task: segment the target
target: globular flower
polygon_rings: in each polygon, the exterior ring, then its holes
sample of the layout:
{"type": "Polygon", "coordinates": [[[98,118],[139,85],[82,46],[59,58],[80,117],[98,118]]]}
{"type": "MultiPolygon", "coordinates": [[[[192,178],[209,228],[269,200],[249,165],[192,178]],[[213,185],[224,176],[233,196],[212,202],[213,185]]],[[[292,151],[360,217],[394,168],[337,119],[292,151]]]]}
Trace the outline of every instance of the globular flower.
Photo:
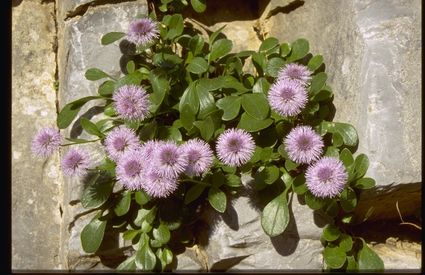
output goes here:
{"type": "Polygon", "coordinates": [[[251,158],[254,152],[255,148],[255,144],[253,139],[251,135],[245,131],[241,129],[232,128],[225,131],[220,135],[217,141],[216,149],[218,157],[224,164],[231,166],[237,167],[242,165],[248,162],[251,158]]]}
{"type": "Polygon", "coordinates": [[[32,141],[31,148],[34,155],[41,157],[47,157],[53,154],[54,151],[58,150],[61,144],[62,138],[61,134],[60,134],[59,130],[51,127],[47,127],[40,130],[34,137],[32,141]]]}
{"type": "Polygon", "coordinates": [[[164,143],[164,141],[156,140],[147,140],[141,147],[141,151],[140,149],[143,158],[146,160],[153,158],[154,151],[162,144],[164,143]]]}
{"type": "Polygon", "coordinates": [[[293,161],[297,163],[304,163],[308,164],[320,158],[323,151],[324,144],[321,136],[316,133],[310,126],[298,126],[293,129],[290,132],[286,137],[284,141],[285,149],[288,154],[289,158],[293,161]]]}
{"type": "Polygon", "coordinates": [[[301,85],[306,86],[308,85],[308,81],[312,78],[311,77],[312,72],[305,66],[300,64],[293,63],[289,64],[288,64],[279,71],[278,75],[278,79],[287,80],[293,80],[298,81],[301,85]]]}
{"type": "Polygon", "coordinates": [[[109,157],[116,162],[126,151],[136,149],[140,147],[139,139],[138,138],[133,130],[124,126],[119,126],[108,133],[105,139],[105,147],[109,157]]]}
{"type": "Polygon", "coordinates": [[[144,120],[149,113],[149,109],[150,103],[148,95],[146,91],[141,87],[134,85],[125,85],[120,87],[117,91],[115,91],[112,98],[114,102],[114,107],[120,117],[126,120],[133,121],[140,121],[144,120]]]}
{"type": "Polygon", "coordinates": [[[305,106],[308,99],[308,95],[306,89],[299,82],[294,80],[278,79],[271,87],[268,94],[268,100],[271,108],[275,111],[282,116],[294,116],[299,114],[305,106]]]}
{"type": "Polygon", "coordinates": [[[322,198],[331,198],[336,196],[342,192],[347,181],[348,175],[342,162],[338,159],[330,157],[323,157],[312,165],[308,167],[305,174],[306,182],[306,186],[314,196],[322,198]]]}
{"type": "Polygon", "coordinates": [[[148,170],[144,179],[141,186],[145,192],[149,195],[153,197],[159,198],[163,198],[167,197],[173,193],[178,187],[177,178],[172,176],[170,177],[159,173],[159,170],[152,168],[148,170]]]}
{"type": "Polygon", "coordinates": [[[116,176],[119,183],[129,190],[138,190],[140,189],[145,176],[146,170],[145,160],[143,158],[140,152],[140,148],[135,150],[129,150],[124,153],[117,163],[116,172],[116,176]]]}
{"type": "Polygon", "coordinates": [[[159,175],[170,178],[174,177],[178,177],[180,173],[184,172],[187,166],[188,162],[187,156],[175,142],[170,141],[160,143],[157,147],[153,152],[153,156],[152,165],[159,174],[159,175]]]}
{"type": "Polygon", "coordinates": [[[66,154],[64,155],[61,163],[62,169],[64,174],[68,176],[76,176],[81,177],[87,174],[87,169],[89,169],[92,163],[88,152],[83,150],[80,150],[72,148],[72,149],[68,150],[66,154]]]}
{"type": "Polygon", "coordinates": [[[149,18],[141,18],[143,19],[138,19],[130,23],[129,28],[127,34],[127,40],[135,44],[143,46],[149,44],[155,39],[159,37],[159,32],[158,28],[157,23],[149,18]]]}
{"type": "Polygon", "coordinates": [[[186,168],[185,173],[190,176],[199,176],[208,170],[212,164],[213,160],[213,153],[209,145],[205,141],[195,138],[197,139],[191,139],[184,143],[181,147],[182,151],[187,155],[188,163],[186,168]]]}

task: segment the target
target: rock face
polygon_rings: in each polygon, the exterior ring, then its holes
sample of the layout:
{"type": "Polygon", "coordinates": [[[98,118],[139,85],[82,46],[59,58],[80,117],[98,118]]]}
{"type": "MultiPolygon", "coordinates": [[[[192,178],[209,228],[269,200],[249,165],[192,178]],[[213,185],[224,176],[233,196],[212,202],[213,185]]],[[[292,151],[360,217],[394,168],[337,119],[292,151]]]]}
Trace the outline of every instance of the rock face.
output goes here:
{"type": "MultiPolygon", "coordinates": [[[[420,15],[421,1],[386,0],[370,1],[365,0],[347,1],[332,0],[320,1],[271,1],[264,14],[274,14],[269,18],[265,18],[265,32],[284,41],[291,42],[303,36],[310,42],[311,50],[314,54],[323,54],[330,84],[334,91],[336,111],[334,121],[349,122],[357,129],[360,141],[357,153],[366,153],[371,161],[367,175],[377,180],[377,188],[362,194],[363,205],[372,204],[377,194],[386,194],[391,193],[393,198],[408,197],[401,191],[405,188],[409,190],[409,199],[399,201],[400,207],[414,211],[420,206],[420,193],[421,171],[420,165],[421,149],[421,124],[419,115],[421,100],[420,56],[421,48],[420,15]]],[[[377,205],[370,219],[396,217],[395,200],[384,200],[377,205]]],[[[358,216],[365,215],[366,207],[359,207],[358,216]]]]}
{"type": "Polygon", "coordinates": [[[32,156],[30,147],[33,134],[43,127],[55,125],[56,117],[56,93],[55,89],[56,57],[55,49],[56,35],[54,11],[54,3],[42,3],[38,1],[24,0],[12,10],[12,101],[12,148],[11,152],[12,170],[12,269],[19,270],[62,269],[58,244],[60,240],[62,175],[59,166],[59,154],[55,154],[48,159],[40,159],[32,156]]]}
{"type": "MultiPolygon", "coordinates": [[[[84,75],[87,69],[96,67],[113,76],[119,76],[121,72],[119,61],[122,54],[117,42],[106,46],[101,45],[100,40],[103,34],[114,31],[126,31],[128,23],[139,13],[147,14],[146,1],[134,1],[126,3],[109,4],[96,6],[96,1],[91,1],[94,6],[83,6],[87,1],[79,1],[83,8],[72,1],[64,1],[58,10],[58,16],[64,16],[59,24],[59,47],[58,58],[60,87],[59,92],[59,104],[61,109],[65,104],[82,97],[97,94],[97,89],[101,82],[89,82],[84,75]]],[[[81,231],[94,215],[82,207],[79,201],[84,183],[74,179],[65,178],[64,193],[64,204],[65,208],[63,222],[62,240],[61,245],[67,267],[72,270],[76,269],[80,270],[93,268],[103,269],[108,267],[99,263],[103,255],[89,255],[82,250],[80,239],[81,231]]],[[[93,106],[104,104],[100,101],[87,103],[79,113],[91,117],[97,114],[93,106]]],[[[90,145],[85,148],[91,150],[93,159],[100,160],[104,152],[100,146],[96,147],[90,145]]],[[[65,132],[65,136],[78,137],[81,132],[78,127],[70,126],[65,132]]]]}

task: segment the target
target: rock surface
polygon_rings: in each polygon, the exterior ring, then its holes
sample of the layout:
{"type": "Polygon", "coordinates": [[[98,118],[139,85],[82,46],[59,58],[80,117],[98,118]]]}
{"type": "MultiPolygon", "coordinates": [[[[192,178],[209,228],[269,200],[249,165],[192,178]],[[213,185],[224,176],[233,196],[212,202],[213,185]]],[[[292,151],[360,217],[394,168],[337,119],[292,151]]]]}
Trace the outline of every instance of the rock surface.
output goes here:
{"type": "MultiPolygon", "coordinates": [[[[292,42],[301,37],[306,38],[310,43],[311,53],[323,55],[330,83],[335,95],[334,103],[337,111],[334,120],[353,124],[358,132],[360,141],[357,153],[365,153],[369,157],[370,165],[367,175],[377,180],[377,189],[362,193],[362,199],[371,204],[378,193],[384,194],[393,191],[392,198],[406,197],[402,190],[404,185],[410,190],[415,189],[415,193],[410,193],[404,204],[400,202],[400,207],[413,211],[420,206],[420,193],[421,171],[420,165],[421,149],[421,122],[419,117],[421,97],[420,88],[421,84],[420,71],[421,37],[420,20],[421,1],[385,0],[372,1],[364,0],[350,1],[346,0],[284,1],[280,9],[275,7],[281,2],[271,0],[270,5],[276,13],[265,21],[266,32],[282,41],[292,42]],[[411,183],[417,186],[410,188],[411,183]]],[[[377,204],[373,218],[394,216],[394,201],[386,200],[382,203],[377,204]]]]}
{"type": "Polygon", "coordinates": [[[60,240],[62,178],[59,163],[59,154],[57,153],[46,159],[40,159],[32,156],[30,147],[33,134],[43,127],[55,125],[56,117],[56,93],[55,89],[56,57],[55,49],[56,33],[54,10],[54,2],[42,3],[38,1],[24,0],[12,9],[12,147],[11,151],[12,171],[12,254],[12,269],[16,271],[22,270],[47,270],[63,268],[58,244],[60,240]]]}

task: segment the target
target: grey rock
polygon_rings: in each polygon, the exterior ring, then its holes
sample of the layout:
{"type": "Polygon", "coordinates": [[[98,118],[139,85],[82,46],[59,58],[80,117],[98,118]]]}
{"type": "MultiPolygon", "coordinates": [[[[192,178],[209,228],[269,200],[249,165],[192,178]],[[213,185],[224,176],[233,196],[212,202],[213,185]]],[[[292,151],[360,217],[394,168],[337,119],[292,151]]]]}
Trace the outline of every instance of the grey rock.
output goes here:
{"type": "MultiPolygon", "coordinates": [[[[353,1],[307,1],[288,13],[277,13],[266,21],[267,32],[283,41],[291,42],[301,37],[309,39],[312,54],[323,54],[330,84],[334,91],[335,97],[336,114],[334,120],[353,124],[358,132],[360,141],[357,153],[366,153],[371,161],[367,175],[377,180],[377,188],[363,193],[363,197],[371,199],[379,193],[383,194],[392,189],[403,188],[402,185],[416,184],[420,187],[421,177],[420,161],[421,151],[421,137],[420,108],[421,96],[420,89],[421,83],[420,72],[421,64],[419,60],[421,49],[420,15],[421,1],[386,0],[370,1],[357,0],[353,1]]],[[[389,207],[393,210],[395,201],[388,201],[376,206],[383,214],[389,207]]],[[[414,192],[409,195],[411,203],[420,206],[420,192],[414,192]]],[[[270,1],[274,4],[280,1],[270,1]]]]}
{"type": "MultiPolygon", "coordinates": [[[[122,54],[118,42],[103,47],[100,42],[101,36],[112,31],[125,31],[130,21],[138,14],[147,12],[146,1],[124,3],[112,4],[90,7],[80,16],[73,17],[59,23],[60,33],[58,59],[60,88],[59,93],[59,104],[61,109],[66,104],[79,98],[96,94],[101,81],[92,82],[86,79],[84,75],[87,69],[95,67],[101,69],[112,76],[118,77],[122,74],[119,61],[122,54]]],[[[103,263],[99,263],[100,259],[86,254],[82,249],[80,239],[81,230],[92,219],[91,215],[85,215],[86,209],[83,209],[79,201],[84,184],[84,180],[65,178],[64,191],[64,226],[62,232],[62,248],[67,268],[74,270],[87,269],[109,269],[103,263]]],[[[95,106],[105,104],[101,100],[88,103],[82,108],[79,115],[83,115],[95,121],[103,117],[95,106]]],[[[90,150],[92,159],[99,161],[103,158],[105,151],[99,143],[90,143],[82,146],[90,150]]],[[[66,137],[94,138],[82,132],[76,120],[65,132],[66,137]]],[[[69,3],[73,1],[64,1],[69,3]]]]}
{"type": "Polygon", "coordinates": [[[12,9],[12,144],[11,152],[12,170],[12,206],[11,240],[12,244],[11,261],[12,269],[16,271],[31,270],[50,270],[63,268],[61,263],[59,247],[61,218],[61,188],[63,183],[59,163],[59,154],[57,153],[46,159],[42,159],[32,156],[30,147],[33,135],[40,129],[47,126],[54,126],[56,118],[56,92],[54,87],[56,69],[55,38],[56,34],[54,12],[54,3],[43,3],[36,1],[24,0],[12,9]]]}
{"type": "Polygon", "coordinates": [[[401,241],[394,238],[388,238],[385,243],[381,243],[370,246],[379,256],[383,260],[385,268],[388,270],[403,270],[409,272],[420,272],[422,267],[421,262],[421,244],[417,243],[412,243],[405,241],[401,241]]]}

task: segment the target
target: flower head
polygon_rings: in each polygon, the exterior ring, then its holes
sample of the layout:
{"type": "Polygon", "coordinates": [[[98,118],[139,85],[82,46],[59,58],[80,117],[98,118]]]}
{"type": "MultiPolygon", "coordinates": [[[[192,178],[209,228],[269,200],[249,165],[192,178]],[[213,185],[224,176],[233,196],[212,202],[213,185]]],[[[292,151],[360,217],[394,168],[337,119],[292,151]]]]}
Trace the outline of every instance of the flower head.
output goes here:
{"type": "Polygon", "coordinates": [[[61,144],[62,137],[58,129],[56,129],[51,127],[47,127],[40,130],[34,137],[32,141],[31,148],[33,154],[42,157],[47,157],[53,154],[54,151],[58,150],[61,144]]]}
{"type": "Polygon", "coordinates": [[[136,190],[140,189],[146,172],[145,161],[141,156],[140,149],[134,150],[129,150],[125,152],[119,160],[117,164],[116,171],[116,176],[119,183],[129,190],[136,190]]]}
{"type": "Polygon", "coordinates": [[[293,161],[297,163],[310,163],[318,159],[322,153],[324,144],[321,136],[316,133],[310,126],[298,126],[293,129],[290,132],[286,137],[284,141],[285,149],[287,151],[289,158],[293,161]]]}
{"type": "Polygon", "coordinates": [[[175,191],[178,186],[176,177],[168,177],[163,175],[159,173],[159,170],[149,169],[142,183],[142,187],[148,195],[158,198],[162,198],[167,197],[175,191]]]}
{"type": "Polygon", "coordinates": [[[159,175],[171,178],[172,177],[178,177],[180,173],[184,172],[188,163],[186,155],[176,143],[172,141],[165,142],[159,143],[159,145],[153,152],[153,156],[152,167],[155,167],[159,175]]]}
{"type": "Polygon", "coordinates": [[[73,148],[69,150],[66,153],[63,157],[61,165],[62,165],[62,169],[64,174],[68,176],[79,176],[79,177],[83,176],[87,174],[87,169],[91,167],[91,162],[90,157],[88,152],[83,150],[78,150],[73,148]]]}
{"type": "Polygon", "coordinates": [[[278,79],[293,80],[298,81],[301,85],[306,86],[311,78],[311,71],[305,66],[300,64],[293,63],[289,64],[288,64],[280,70],[278,75],[278,79]]]}
{"type": "Polygon", "coordinates": [[[137,120],[143,120],[149,113],[149,109],[150,103],[147,92],[141,87],[134,85],[124,85],[117,90],[113,95],[114,106],[117,112],[121,118],[132,121],[137,120]]]}
{"type": "Polygon", "coordinates": [[[342,162],[338,159],[330,157],[323,157],[315,163],[313,165],[309,166],[305,174],[306,182],[306,186],[314,196],[322,198],[331,198],[336,196],[341,193],[348,179],[348,175],[342,162]]]}
{"type": "Polygon", "coordinates": [[[218,157],[221,161],[227,165],[237,167],[242,165],[248,162],[251,158],[254,152],[255,148],[255,144],[253,139],[251,135],[245,131],[241,129],[232,128],[225,131],[218,137],[216,148],[218,157]]]}
{"type": "Polygon", "coordinates": [[[116,161],[127,151],[136,149],[140,147],[139,139],[138,138],[133,130],[124,126],[119,126],[108,133],[105,139],[105,145],[108,155],[112,160],[116,161]]]}
{"type": "Polygon", "coordinates": [[[153,158],[154,151],[155,151],[157,147],[158,147],[165,142],[164,141],[156,140],[147,140],[141,147],[141,151],[140,149],[143,158],[146,160],[153,158]]]}
{"type": "Polygon", "coordinates": [[[152,20],[148,18],[144,18],[142,19],[138,19],[130,23],[129,28],[127,34],[127,39],[137,45],[147,45],[159,36],[159,31],[157,25],[157,23],[152,20]]]}
{"type": "Polygon", "coordinates": [[[181,146],[182,151],[187,155],[188,163],[186,168],[185,173],[190,176],[200,176],[202,173],[207,171],[211,165],[213,161],[213,153],[209,145],[205,141],[198,139],[189,140],[181,146]]]}
{"type": "Polygon", "coordinates": [[[278,113],[283,116],[293,116],[299,114],[306,104],[308,99],[307,91],[305,89],[298,81],[292,80],[286,80],[278,79],[271,87],[268,94],[268,100],[270,105],[272,109],[278,113]]]}

